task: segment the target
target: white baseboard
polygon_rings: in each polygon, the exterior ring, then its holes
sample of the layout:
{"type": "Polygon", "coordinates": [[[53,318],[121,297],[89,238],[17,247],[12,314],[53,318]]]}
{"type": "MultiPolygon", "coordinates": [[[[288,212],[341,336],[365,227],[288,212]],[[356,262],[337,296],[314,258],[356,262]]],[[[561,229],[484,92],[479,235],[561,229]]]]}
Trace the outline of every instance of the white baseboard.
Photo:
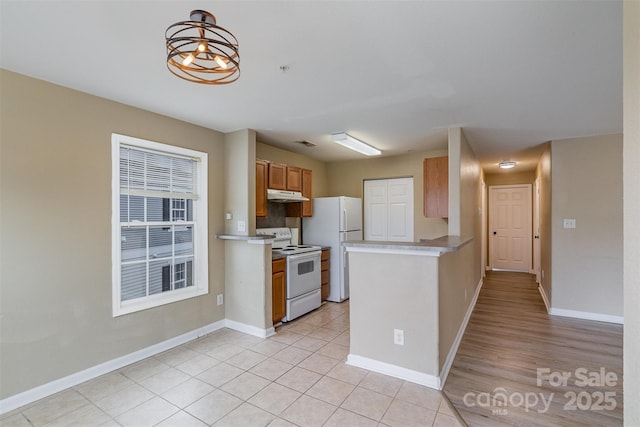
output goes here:
{"type": "Polygon", "coordinates": [[[550,305],[549,300],[543,287],[542,286],[538,286],[538,289],[540,293],[544,303],[546,307],[547,312],[550,313],[550,305]]]}
{"type": "Polygon", "coordinates": [[[165,351],[225,327],[225,320],[223,319],[173,338],[94,366],[9,397],[0,400],[0,415],[20,407],[82,383],[165,351]]]}
{"type": "Polygon", "coordinates": [[[588,320],[598,321],[619,324],[624,324],[624,317],[620,316],[597,313],[579,311],[555,308],[551,308],[549,311],[550,315],[588,320]]]}
{"type": "Polygon", "coordinates": [[[476,303],[483,284],[483,279],[481,278],[476,288],[474,295],[463,320],[460,326],[451,348],[448,353],[447,357],[440,374],[440,383],[443,387],[445,383],[459,346],[476,303]]]}
{"type": "Polygon", "coordinates": [[[227,319],[225,319],[225,326],[231,329],[251,335],[261,338],[266,338],[275,335],[275,328],[273,327],[265,329],[260,328],[235,321],[227,319]]]}
{"type": "Polygon", "coordinates": [[[405,368],[399,366],[357,355],[349,354],[347,358],[347,364],[357,367],[380,373],[415,383],[438,390],[441,390],[440,377],[405,368]]]}

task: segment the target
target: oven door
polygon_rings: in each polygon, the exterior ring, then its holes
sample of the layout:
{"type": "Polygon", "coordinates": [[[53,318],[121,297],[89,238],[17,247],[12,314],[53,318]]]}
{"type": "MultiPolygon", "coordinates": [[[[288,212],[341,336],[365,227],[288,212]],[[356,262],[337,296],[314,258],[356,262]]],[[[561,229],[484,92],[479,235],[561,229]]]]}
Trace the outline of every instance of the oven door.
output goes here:
{"type": "Polygon", "coordinates": [[[286,280],[287,288],[287,299],[291,299],[305,294],[321,287],[321,251],[314,251],[295,255],[290,255],[286,257],[287,263],[287,276],[286,280]]]}

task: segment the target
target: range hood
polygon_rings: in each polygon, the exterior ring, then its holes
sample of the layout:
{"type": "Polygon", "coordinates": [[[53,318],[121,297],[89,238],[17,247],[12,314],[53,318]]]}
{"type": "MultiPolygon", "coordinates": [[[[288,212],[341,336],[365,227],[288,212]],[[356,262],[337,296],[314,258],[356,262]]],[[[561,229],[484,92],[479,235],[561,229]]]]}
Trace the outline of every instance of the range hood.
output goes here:
{"type": "Polygon", "coordinates": [[[296,202],[309,201],[309,199],[302,196],[301,192],[287,191],[281,190],[267,189],[267,197],[268,201],[275,202],[283,203],[296,202]]]}

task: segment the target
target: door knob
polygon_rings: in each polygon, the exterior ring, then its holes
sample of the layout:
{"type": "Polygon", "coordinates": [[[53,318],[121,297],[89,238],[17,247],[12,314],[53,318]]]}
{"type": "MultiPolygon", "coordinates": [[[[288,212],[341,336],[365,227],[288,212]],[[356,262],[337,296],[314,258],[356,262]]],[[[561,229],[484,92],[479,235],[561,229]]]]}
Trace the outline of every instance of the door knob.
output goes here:
{"type": "Polygon", "coordinates": [[[497,232],[495,231],[493,231],[493,235],[497,235],[497,232]]]}

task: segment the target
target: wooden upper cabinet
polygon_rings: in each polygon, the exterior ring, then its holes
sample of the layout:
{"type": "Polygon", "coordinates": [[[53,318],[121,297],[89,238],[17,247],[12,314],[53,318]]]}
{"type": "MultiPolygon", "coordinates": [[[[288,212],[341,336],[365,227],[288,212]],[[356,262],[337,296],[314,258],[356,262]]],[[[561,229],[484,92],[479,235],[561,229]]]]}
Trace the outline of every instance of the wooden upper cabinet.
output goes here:
{"type": "Polygon", "coordinates": [[[298,167],[292,166],[287,166],[286,171],[287,169],[286,190],[300,192],[302,191],[302,178],[301,174],[302,169],[298,167]]]}
{"type": "Polygon", "coordinates": [[[449,213],[448,208],[449,195],[448,186],[448,157],[439,157],[435,158],[425,158],[423,162],[424,206],[424,217],[431,217],[448,218],[449,213]]]}
{"type": "Polygon", "coordinates": [[[267,191],[268,169],[268,162],[263,160],[256,160],[256,217],[267,217],[267,191]]]}
{"type": "Polygon", "coordinates": [[[302,203],[302,217],[311,217],[313,214],[312,188],[312,171],[307,169],[302,169],[302,195],[310,200],[302,203]]]}
{"type": "Polygon", "coordinates": [[[286,216],[291,217],[311,217],[313,214],[312,189],[312,170],[306,169],[301,169],[301,194],[310,200],[307,202],[286,203],[286,216]]]}
{"type": "Polygon", "coordinates": [[[268,167],[268,188],[272,189],[283,190],[287,190],[286,182],[287,180],[287,166],[283,164],[269,162],[268,167]]]}

